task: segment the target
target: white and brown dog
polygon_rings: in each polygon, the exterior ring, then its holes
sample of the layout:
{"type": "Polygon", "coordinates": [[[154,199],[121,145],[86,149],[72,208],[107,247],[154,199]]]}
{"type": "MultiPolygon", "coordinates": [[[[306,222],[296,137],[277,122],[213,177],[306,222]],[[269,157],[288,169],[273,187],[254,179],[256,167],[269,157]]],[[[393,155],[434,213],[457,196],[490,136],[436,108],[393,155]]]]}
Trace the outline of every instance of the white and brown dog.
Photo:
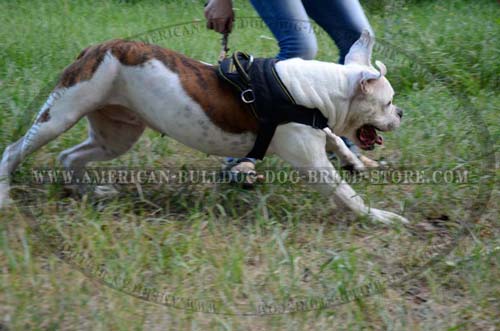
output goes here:
{"type": "MultiPolygon", "coordinates": [[[[245,156],[252,148],[255,140],[258,123],[229,85],[220,81],[213,66],[191,59],[173,51],[140,42],[114,40],[85,49],[63,73],[58,84],[41,109],[33,125],[21,139],[6,148],[0,166],[0,208],[9,202],[9,177],[23,159],[70,128],[83,117],[87,117],[89,125],[88,140],[61,153],[60,160],[66,168],[82,168],[89,162],[109,160],[120,156],[132,147],[147,126],[167,135],[186,145],[209,154],[224,156],[245,156]]],[[[325,145],[328,138],[335,152],[359,170],[364,166],[349,150],[338,136],[346,136],[363,149],[369,149],[383,140],[375,131],[386,131],[398,128],[403,113],[392,102],[394,91],[385,76],[386,70],[384,64],[378,63],[379,72],[370,65],[373,38],[366,30],[351,48],[344,65],[315,61],[307,61],[297,58],[280,61],[275,65],[277,73],[297,103],[306,107],[319,109],[328,120],[329,133],[302,124],[290,123],[278,126],[267,153],[277,155],[302,171],[320,168],[329,170],[325,183],[313,185],[342,205],[359,215],[365,215],[376,221],[389,222],[393,219],[406,222],[405,218],[393,213],[368,207],[346,182],[342,180],[326,156],[325,145]]]]}

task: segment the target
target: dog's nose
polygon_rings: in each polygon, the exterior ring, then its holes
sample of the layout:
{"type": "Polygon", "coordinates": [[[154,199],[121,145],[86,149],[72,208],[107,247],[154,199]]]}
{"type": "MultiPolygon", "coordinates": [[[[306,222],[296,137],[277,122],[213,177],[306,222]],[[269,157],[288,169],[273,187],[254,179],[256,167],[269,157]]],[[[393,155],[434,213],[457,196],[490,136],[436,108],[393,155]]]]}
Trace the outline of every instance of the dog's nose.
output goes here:
{"type": "Polygon", "coordinates": [[[403,117],[403,110],[399,108],[396,108],[397,115],[401,118],[403,117]]]}

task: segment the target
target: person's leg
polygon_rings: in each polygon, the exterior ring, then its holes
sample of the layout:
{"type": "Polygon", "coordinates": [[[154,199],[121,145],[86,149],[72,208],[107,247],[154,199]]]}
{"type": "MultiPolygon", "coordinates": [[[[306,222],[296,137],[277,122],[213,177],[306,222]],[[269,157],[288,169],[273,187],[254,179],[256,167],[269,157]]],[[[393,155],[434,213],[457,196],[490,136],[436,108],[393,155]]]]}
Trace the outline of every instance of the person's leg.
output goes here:
{"type": "Polygon", "coordinates": [[[341,137],[341,138],[346,145],[355,155],[359,157],[360,153],[360,152],[356,145],[351,141],[347,138],[345,137],[341,137]]]}
{"type": "Polygon", "coordinates": [[[368,29],[373,35],[373,30],[370,25],[368,20],[358,0],[302,0],[307,13],[318,25],[324,29],[335,42],[339,49],[339,63],[343,65],[345,57],[353,43],[359,38],[363,30],[368,29]]]}
{"type": "Polygon", "coordinates": [[[317,42],[307,13],[301,0],[251,0],[252,5],[269,28],[277,40],[280,50],[276,57],[279,59],[286,59],[296,57],[300,57],[304,59],[313,59],[317,52],[317,42]]]}

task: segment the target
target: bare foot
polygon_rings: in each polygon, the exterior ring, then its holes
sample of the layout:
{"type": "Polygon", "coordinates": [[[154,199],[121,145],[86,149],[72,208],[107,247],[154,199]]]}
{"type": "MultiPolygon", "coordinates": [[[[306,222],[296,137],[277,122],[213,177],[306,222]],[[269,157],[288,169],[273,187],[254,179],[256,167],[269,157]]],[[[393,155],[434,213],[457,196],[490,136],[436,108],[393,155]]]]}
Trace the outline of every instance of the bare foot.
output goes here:
{"type": "Polygon", "coordinates": [[[255,170],[255,163],[247,161],[243,161],[233,166],[229,171],[231,175],[231,182],[237,183],[241,183],[246,188],[251,188],[258,181],[263,179],[263,175],[258,175],[255,170]]]}
{"type": "Polygon", "coordinates": [[[378,162],[367,157],[363,155],[360,155],[359,158],[360,161],[364,164],[365,168],[369,169],[372,168],[379,168],[380,166],[379,162],[378,162]]]}

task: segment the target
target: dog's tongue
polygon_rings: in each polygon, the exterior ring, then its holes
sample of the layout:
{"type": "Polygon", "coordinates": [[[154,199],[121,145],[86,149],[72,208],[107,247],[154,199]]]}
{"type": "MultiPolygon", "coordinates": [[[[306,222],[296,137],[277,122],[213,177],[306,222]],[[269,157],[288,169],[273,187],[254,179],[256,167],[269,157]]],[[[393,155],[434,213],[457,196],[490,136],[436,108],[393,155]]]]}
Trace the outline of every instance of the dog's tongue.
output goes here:
{"type": "Polygon", "coordinates": [[[365,145],[372,145],[376,143],[377,144],[382,145],[383,143],[383,138],[377,134],[376,130],[373,126],[369,125],[365,125],[360,129],[359,136],[360,141],[365,145]]]}

